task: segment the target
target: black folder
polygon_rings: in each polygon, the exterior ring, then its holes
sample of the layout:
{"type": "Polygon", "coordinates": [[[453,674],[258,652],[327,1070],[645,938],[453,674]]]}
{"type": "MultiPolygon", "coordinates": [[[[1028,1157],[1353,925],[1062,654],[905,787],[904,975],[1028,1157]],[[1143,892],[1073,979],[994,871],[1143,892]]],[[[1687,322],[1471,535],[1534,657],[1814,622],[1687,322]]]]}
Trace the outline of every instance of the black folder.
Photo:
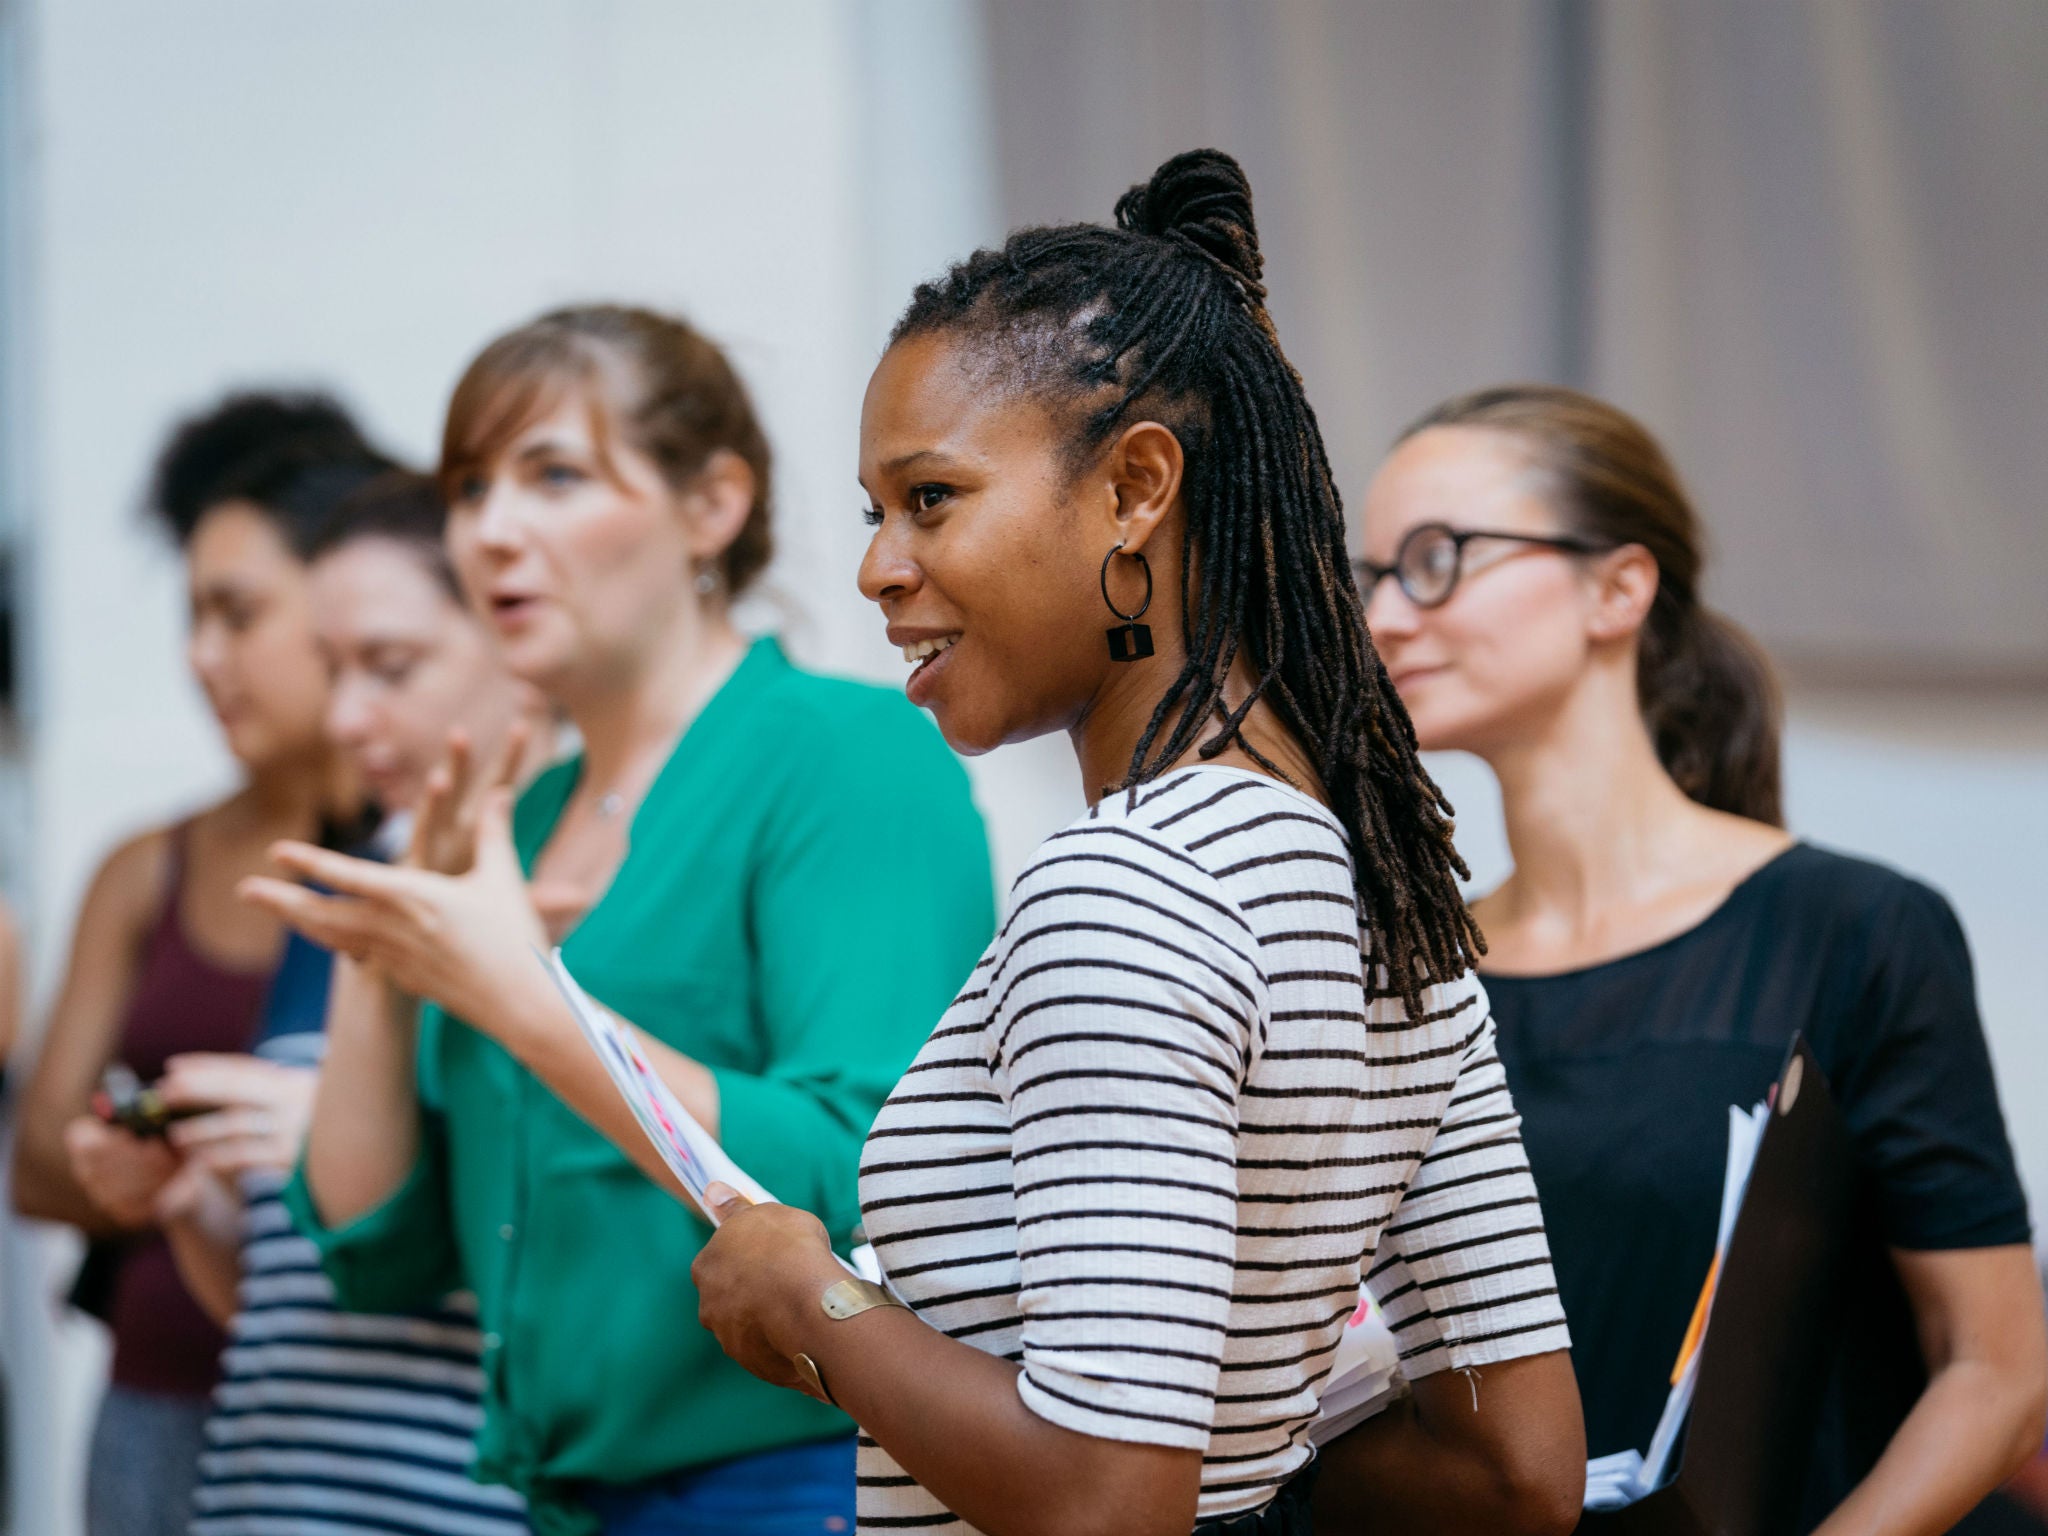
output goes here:
{"type": "MultiPolygon", "coordinates": [[[[1578,1529],[1589,1536],[1777,1536],[1795,1531],[1827,1371],[1840,1340],[1841,1309],[1831,1304],[1840,1287],[1855,1183],[1853,1148],[1822,1071],[1802,1038],[1795,1035],[1779,1078],[1713,1298],[1693,1399],[1673,1475],[1659,1488],[1623,1510],[1587,1512],[1578,1529]]],[[[1574,1326],[1598,1327],[1598,1319],[1583,1319],[1574,1326]]]]}

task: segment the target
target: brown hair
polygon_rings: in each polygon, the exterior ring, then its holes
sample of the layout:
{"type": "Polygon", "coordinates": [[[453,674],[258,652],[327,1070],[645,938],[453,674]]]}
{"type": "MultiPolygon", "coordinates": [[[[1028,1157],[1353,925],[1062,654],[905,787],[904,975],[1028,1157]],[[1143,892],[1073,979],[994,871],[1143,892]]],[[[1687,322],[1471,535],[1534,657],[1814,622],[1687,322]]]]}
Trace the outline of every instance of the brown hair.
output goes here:
{"type": "Polygon", "coordinates": [[[1474,392],[1440,404],[1401,433],[1401,442],[1431,427],[1475,427],[1510,433],[1521,440],[1550,484],[1548,499],[1570,532],[1608,546],[1639,545],[1653,556],[1659,572],[1658,591],[1639,637],[1638,698],[1660,760],[1680,789],[1703,805],[1781,826],[1780,694],[1768,657],[1742,629],[1699,601],[1698,590],[1704,560],[1699,523],[1684,486],[1659,443],[1638,421],[1613,405],[1566,388],[1517,384],[1474,392]]]}
{"type": "Polygon", "coordinates": [[[394,469],[369,481],[342,499],[313,533],[307,544],[306,557],[310,563],[362,540],[380,538],[399,545],[417,559],[452,602],[461,607],[465,601],[447,551],[444,536],[446,506],[435,477],[406,469],[394,469]]]}
{"type": "Polygon", "coordinates": [[[495,339],[468,365],[451,398],[444,430],[439,480],[452,505],[465,478],[492,464],[520,432],[578,388],[589,397],[600,460],[615,432],[654,461],[672,488],[683,489],[718,449],[736,453],[754,473],[754,499],[746,522],[717,562],[728,592],[740,593],[768,563],[772,554],[770,449],[744,385],[718,347],[680,319],[633,306],[589,305],[555,310],[495,339]]]}

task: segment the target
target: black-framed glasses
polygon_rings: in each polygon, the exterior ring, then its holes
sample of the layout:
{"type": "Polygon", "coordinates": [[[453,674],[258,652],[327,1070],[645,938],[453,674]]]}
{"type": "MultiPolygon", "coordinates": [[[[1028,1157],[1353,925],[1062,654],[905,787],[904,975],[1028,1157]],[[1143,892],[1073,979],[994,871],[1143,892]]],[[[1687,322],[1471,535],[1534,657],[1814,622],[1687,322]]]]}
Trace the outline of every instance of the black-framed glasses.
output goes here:
{"type": "Polygon", "coordinates": [[[1603,553],[1611,546],[1567,535],[1540,535],[1497,530],[1455,529],[1445,524],[1431,523],[1416,526],[1403,537],[1390,564],[1383,565],[1362,558],[1352,562],[1362,602],[1369,605],[1380,580],[1392,575],[1408,599],[1419,608],[1433,608],[1449,601],[1462,575],[1462,557],[1466,545],[1475,540],[1501,540],[1577,554],[1603,553]]]}

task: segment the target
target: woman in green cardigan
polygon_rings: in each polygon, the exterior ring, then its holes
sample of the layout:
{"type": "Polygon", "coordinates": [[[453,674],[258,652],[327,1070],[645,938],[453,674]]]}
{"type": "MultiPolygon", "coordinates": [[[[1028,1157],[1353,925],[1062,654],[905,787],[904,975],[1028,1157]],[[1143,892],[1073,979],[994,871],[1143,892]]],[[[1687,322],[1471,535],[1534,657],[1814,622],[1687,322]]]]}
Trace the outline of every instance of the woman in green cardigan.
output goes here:
{"type": "Polygon", "coordinates": [[[688,1268],[711,1228],[679,1202],[532,950],[553,940],[586,990],[632,1024],[685,1105],[779,1198],[816,1212],[844,1247],[856,1227],[855,1164],[871,1118],[991,934],[994,898],[983,830],[958,761],[900,694],[799,672],[771,640],[744,641],[727,605],[768,560],[769,453],[743,388],[717,349],[677,320],[609,306],[560,311],[497,339],[472,364],[452,399],[442,450],[451,554],[468,596],[492,622],[510,667],[560,705],[581,732],[583,752],[540,777],[512,810],[502,787],[469,793],[445,773],[405,866],[388,869],[288,844],[280,862],[344,895],[261,879],[245,892],[340,954],[328,1055],[305,1161],[289,1197],[346,1306],[391,1311],[467,1286],[481,1303],[487,1389],[477,1473],[526,1492],[538,1531],[633,1536],[708,1530],[768,1536],[852,1528],[852,1426],[831,1409],[764,1385],[730,1362],[698,1324],[688,1268]]]}

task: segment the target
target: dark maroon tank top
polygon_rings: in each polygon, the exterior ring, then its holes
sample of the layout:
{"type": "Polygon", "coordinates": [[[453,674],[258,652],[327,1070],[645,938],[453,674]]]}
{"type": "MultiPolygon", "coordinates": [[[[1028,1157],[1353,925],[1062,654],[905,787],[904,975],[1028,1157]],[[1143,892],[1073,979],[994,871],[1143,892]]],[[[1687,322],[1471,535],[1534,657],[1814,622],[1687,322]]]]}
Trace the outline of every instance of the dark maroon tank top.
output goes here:
{"type": "MultiPolygon", "coordinates": [[[[121,1035],[120,1058],[147,1083],[161,1075],[169,1058],[185,1052],[244,1052],[252,1047],[271,972],[229,969],[195,950],[183,928],[181,909],[186,870],[187,823],[170,832],[169,866],[160,910],[149,934],[121,1035]]],[[[123,1386],[151,1392],[204,1396],[214,1385],[224,1336],[184,1287],[167,1241],[158,1233],[147,1233],[125,1246],[113,1286],[109,1319],[113,1335],[112,1380],[123,1386]]]]}

